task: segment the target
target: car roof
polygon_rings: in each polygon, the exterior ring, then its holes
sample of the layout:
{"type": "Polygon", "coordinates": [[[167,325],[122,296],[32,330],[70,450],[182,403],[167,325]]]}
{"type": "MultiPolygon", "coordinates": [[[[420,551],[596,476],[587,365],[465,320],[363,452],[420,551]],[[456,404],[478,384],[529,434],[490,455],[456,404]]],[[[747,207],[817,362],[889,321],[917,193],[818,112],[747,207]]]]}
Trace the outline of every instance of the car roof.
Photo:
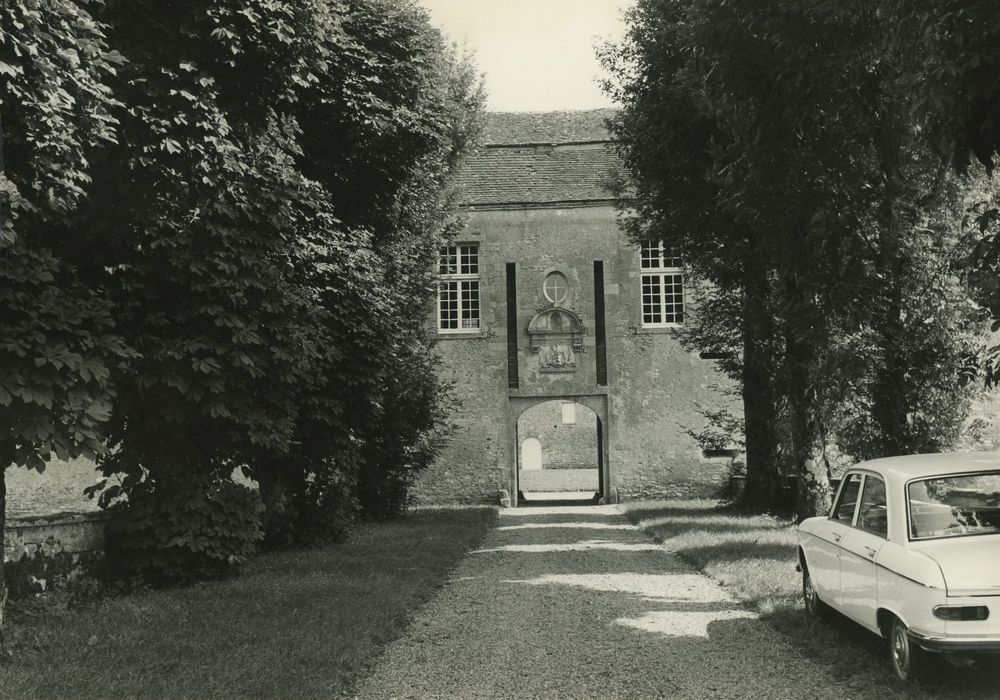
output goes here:
{"type": "Polygon", "coordinates": [[[908,455],[876,459],[852,465],[851,469],[869,469],[904,481],[910,479],[927,477],[945,474],[975,471],[1000,470],[1000,451],[996,452],[962,452],[908,455]]]}

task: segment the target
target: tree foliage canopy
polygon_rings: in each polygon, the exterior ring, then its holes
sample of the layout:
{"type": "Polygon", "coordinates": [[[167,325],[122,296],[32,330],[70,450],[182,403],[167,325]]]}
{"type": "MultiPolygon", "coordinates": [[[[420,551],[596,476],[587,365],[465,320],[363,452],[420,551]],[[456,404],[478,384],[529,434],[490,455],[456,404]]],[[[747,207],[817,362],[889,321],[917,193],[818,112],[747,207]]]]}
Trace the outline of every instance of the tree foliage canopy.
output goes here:
{"type": "MultiPolygon", "coordinates": [[[[1000,6],[986,0],[946,0],[942,2],[923,0],[896,0],[884,3],[883,17],[892,30],[891,48],[899,55],[903,67],[903,82],[916,96],[913,113],[928,145],[960,174],[975,180],[980,164],[992,177],[1000,144],[1000,6]]],[[[966,279],[995,319],[1000,319],[1000,200],[995,185],[972,188],[976,195],[967,201],[966,226],[979,240],[964,264],[966,279]]],[[[995,385],[1000,374],[1000,347],[994,346],[987,353],[985,365],[987,386],[995,385]]],[[[1000,321],[995,320],[993,330],[1000,328],[1000,321]]]]}
{"type": "Polygon", "coordinates": [[[113,394],[110,375],[130,354],[117,333],[111,305],[102,291],[82,281],[76,260],[62,254],[66,241],[77,235],[71,220],[91,182],[89,156],[93,149],[114,140],[116,123],[113,112],[119,105],[109,85],[122,58],[108,48],[104,30],[78,3],[67,0],[36,0],[0,6],[0,223],[0,323],[4,328],[0,346],[0,463],[5,467],[12,462],[41,470],[53,453],[65,459],[82,454],[93,457],[104,447],[99,425],[109,418],[113,394]]]}
{"type": "MultiPolygon", "coordinates": [[[[444,395],[423,328],[433,293],[430,278],[439,246],[458,225],[451,176],[479,129],[483,93],[470,61],[449,47],[413,2],[388,0],[104,0],[19,0],[0,7],[0,75],[3,79],[0,131],[0,314],[6,335],[0,346],[0,459],[41,468],[50,456],[101,455],[108,504],[130,494],[144,506],[132,512],[134,527],[154,534],[166,511],[156,503],[187,502],[193,483],[207,492],[231,494],[226,482],[236,467],[259,482],[267,506],[263,526],[290,521],[298,539],[313,519],[326,517],[326,535],[340,531],[361,506],[378,516],[405,506],[406,487],[439,447],[444,395]]],[[[236,495],[198,500],[205,509],[243,501],[236,495]]],[[[233,533],[241,557],[256,535],[233,533]]],[[[136,552],[137,562],[158,560],[136,552]]]]}
{"type": "Polygon", "coordinates": [[[807,513],[825,507],[827,447],[834,443],[855,458],[940,449],[955,441],[970,399],[970,361],[982,348],[982,318],[958,280],[958,263],[970,248],[954,204],[962,198],[941,160],[922,135],[906,63],[894,47],[879,3],[848,3],[817,0],[773,3],[641,0],[630,13],[627,40],[605,51],[605,61],[618,77],[608,88],[625,106],[614,126],[636,195],[624,219],[636,240],[666,238],[680,244],[692,273],[709,283],[709,318],[719,322],[718,309],[729,308],[728,328],[695,331],[687,337],[711,350],[740,334],[741,362],[730,370],[743,381],[748,453],[748,496],[762,506],[774,501],[767,473],[780,468],[779,455],[786,455],[804,483],[800,508],[807,513]]]}

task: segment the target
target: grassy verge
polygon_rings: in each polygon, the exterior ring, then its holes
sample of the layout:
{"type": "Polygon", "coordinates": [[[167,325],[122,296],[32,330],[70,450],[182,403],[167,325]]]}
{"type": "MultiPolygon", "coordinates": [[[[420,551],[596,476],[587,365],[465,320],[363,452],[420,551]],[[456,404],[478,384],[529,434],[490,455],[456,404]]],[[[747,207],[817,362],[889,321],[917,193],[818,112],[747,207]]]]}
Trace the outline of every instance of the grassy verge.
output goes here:
{"type": "Polygon", "coordinates": [[[805,615],[801,600],[801,575],[794,570],[797,559],[795,531],[791,521],[769,516],[748,516],[724,509],[710,501],[650,502],[625,504],[627,517],[689,563],[720,583],[788,637],[793,646],[831,670],[839,678],[848,679],[857,686],[860,696],[883,692],[887,695],[918,698],[953,697],[995,699],[1000,682],[1000,669],[960,670],[941,663],[929,687],[916,689],[902,686],[891,676],[882,639],[837,614],[828,623],[814,620],[805,615]]]}
{"type": "Polygon", "coordinates": [[[59,609],[51,604],[14,609],[15,658],[0,668],[0,698],[107,698],[130,697],[200,698],[308,698],[344,695],[369,667],[386,643],[399,636],[414,610],[437,589],[465,553],[479,543],[496,518],[496,510],[487,508],[418,509],[399,521],[364,525],[345,543],[328,547],[260,556],[239,579],[172,590],[145,592],[112,599],[78,610],[59,609]]]}

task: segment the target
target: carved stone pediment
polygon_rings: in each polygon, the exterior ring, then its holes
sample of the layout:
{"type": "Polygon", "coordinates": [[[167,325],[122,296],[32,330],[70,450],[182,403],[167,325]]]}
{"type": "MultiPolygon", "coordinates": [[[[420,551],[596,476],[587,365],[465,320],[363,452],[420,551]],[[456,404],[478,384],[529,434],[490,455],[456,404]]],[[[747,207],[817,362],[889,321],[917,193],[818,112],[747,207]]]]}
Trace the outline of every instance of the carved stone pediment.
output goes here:
{"type": "Polygon", "coordinates": [[[586,331],[578,316],[573,312],[561,307],[550,307],[539,312],[530,320],[527,331],[529,338],[529,349],[539,353],[540,370],[548,372],[571,372],[577,369],[575,353],[583,351],[583,339],[586,331]]]}

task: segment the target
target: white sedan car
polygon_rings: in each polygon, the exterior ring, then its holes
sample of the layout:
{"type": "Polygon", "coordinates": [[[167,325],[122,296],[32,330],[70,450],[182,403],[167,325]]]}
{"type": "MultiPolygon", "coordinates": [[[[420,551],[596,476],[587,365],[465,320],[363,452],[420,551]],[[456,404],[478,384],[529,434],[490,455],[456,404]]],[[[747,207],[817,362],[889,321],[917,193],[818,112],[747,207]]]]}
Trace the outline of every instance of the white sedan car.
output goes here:
{"type": "Polygon", "coordinates": [[[805,519],[798,527],[799,559],[807,611],[819,617],[831,607],[888,640],[890,662],[897,677],[907,682],[917,679],[926,667],[927,652],[943,653],[954,663],[966,662],[981,654],[1000,653],[1000,453],[968,453],[893,457],[860,463],[845,473],[829,515],[805,519]]]}

